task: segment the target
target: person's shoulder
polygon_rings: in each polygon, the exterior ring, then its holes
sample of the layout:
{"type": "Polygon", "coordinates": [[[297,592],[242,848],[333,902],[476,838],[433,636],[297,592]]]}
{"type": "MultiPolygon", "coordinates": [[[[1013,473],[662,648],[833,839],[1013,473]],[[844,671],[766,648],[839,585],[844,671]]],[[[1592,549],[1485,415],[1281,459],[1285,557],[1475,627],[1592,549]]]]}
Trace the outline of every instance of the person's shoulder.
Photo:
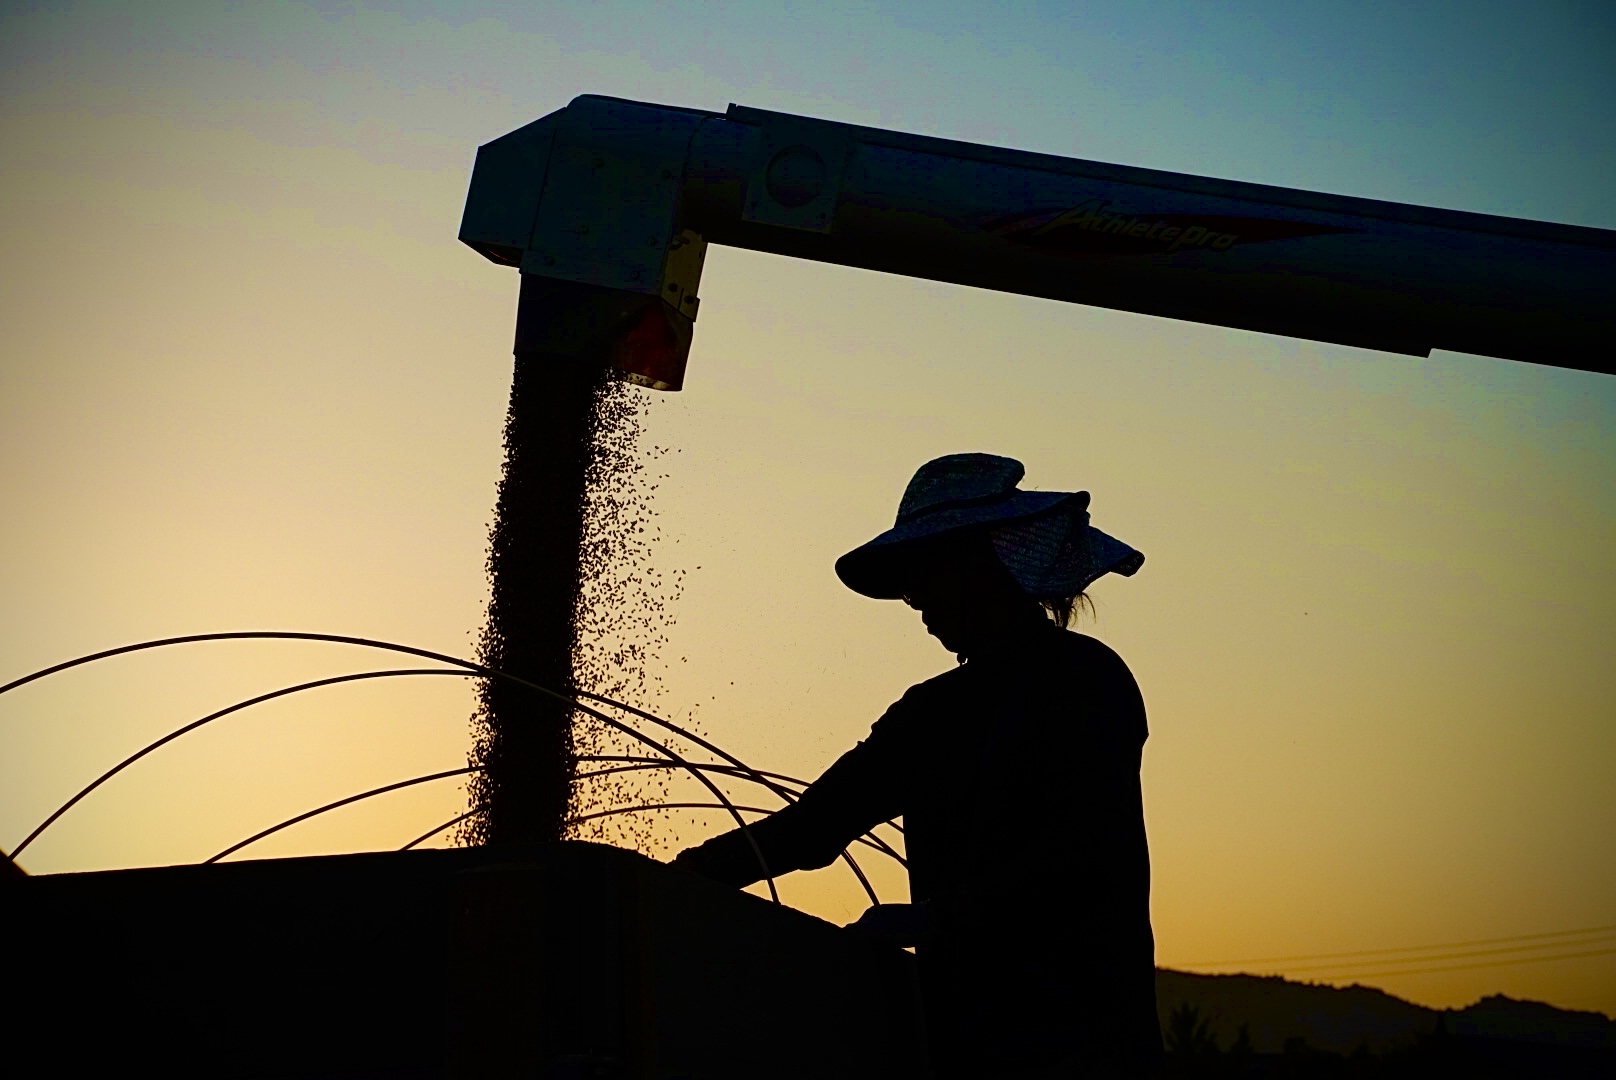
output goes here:
{"type": "Polygon", "coordinates": [[[1073,677],[1092,687],[1112,687],[1113,691],[1131,697],[1139,696],[1140,692],[1136,678],[1127,663],[1113,648],[1096,638],[1070,630],[1056,630],[1059,648],[1073,677]]]}
{"type": "Polygon", "coordinates": [[[1127,664],[1117,652],[1101,640],[1069,629],[1052,628],[1051,639],[1056,647],[1073,662],[1097,668],[1127,671],[1127,664]]]}
{"type": "Polygon", "coordinates": [[[1057,630],[1057,646],[1068,659],[1069,671],[1074,684],[1084,687],[1089,701],[1103,704],[1106,711],[1116,717],[1123,717],[1127,720],[1118,731],[1125,730],[1142,741],[1147,735],[1143,697],[1136,679],[1123,658],[1107,644],[1093,637],[1070,630],[1057,630]]]}
{"type": "Polygon", "coordinates": [[[969,668],[965,665],[959,665],[913,685],[906,690],[897,704],[902,704],[907,701],[922,702],[945,698],[957,692],[958,685],[969,680],[969,668]]]}
{"type": "Polygon", "coordinates": [[[906,729],[912,721],[931,712],[955,699],[962,689],[962,683],[969,678],[965,666],[958,666],[910,686],[897,701],[893,702],[876,722],[871,731],[894,731],[906,729]]]}

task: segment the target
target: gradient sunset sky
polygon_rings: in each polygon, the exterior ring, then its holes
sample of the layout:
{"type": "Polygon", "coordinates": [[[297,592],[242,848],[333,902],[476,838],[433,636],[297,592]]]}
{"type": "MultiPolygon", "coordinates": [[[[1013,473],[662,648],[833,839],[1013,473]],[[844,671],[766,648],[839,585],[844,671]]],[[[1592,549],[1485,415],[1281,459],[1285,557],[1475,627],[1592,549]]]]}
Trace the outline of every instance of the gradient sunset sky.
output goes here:
{"type": "MultiPolygon", "coordinates": [[[[587,92],[722,110],[728,102],[1096,160],[1524,218],[1616,229],[1616,15],[1608,3],[211,4],[8,2],[0,16],[0,682],[67,657],[144,638],[214,630],[293,629],[376,636],[469,657],[487,593],[482,564],[500,458],[517,279],[455,241],[474,148],[587,92]]],[[[1096,584],[1097,619],[1080,626],[1119,649],[1141,680],[1152,720],[1144,767],[1159,963],[1172,966],[1502,938],[1616,924],[1616,378],[1448,353],[1422,359],[1271,337],[714,249],[684,392],[650,401],[645,445],[662,445],[658,564],[687,572],[658,671],[658,705],[759,767],[815,776],[908,686],[952,663],[909,610],[854,596],[832,574],[833,558],[886,526],[913,468],[940,453],[975,449],[1021,457],[1033,487],[1092,491],[1094,523],[1147,553],[1140,575],[1096,584]]],[[[33,873],[194,861],[293,813],[371,786],[465,763],[471,688],[445,679],[336,687],[241,714],[177,743],[90,798],[23,855],[33,873]]],[[[69,794],[127,753],[189,718],[286,683],[391,663],[336,646],[219,644],[118,659],[0,697],[0,846],[10,849],[69,794]]],[[[1577,958],[1389,975],[1299,961],[1225,966],[1376,985],[1429,1005],[1460,1005],[1496,991],[1616,1015],[1616,937],[1606,933],[1577,958]]],[[[360,804],[252,848],[260,856],[396,847],[463,805],[452,780],[360,804]]],[[[835,867],[782,887],[787,900],[838,922],[857,916],[861,896],[835,867]]],[[[720,818],[686,815],[660,825],[669,844],[721,829],[720,818]]]]}

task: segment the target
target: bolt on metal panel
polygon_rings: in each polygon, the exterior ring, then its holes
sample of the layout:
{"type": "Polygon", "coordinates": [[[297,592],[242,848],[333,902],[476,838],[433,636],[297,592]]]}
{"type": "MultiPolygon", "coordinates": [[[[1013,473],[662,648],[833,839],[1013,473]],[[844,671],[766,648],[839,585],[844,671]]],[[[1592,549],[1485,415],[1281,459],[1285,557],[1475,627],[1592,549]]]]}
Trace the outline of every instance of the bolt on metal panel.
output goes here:
{"type": "Polygon", "coordinates": [[[835,209],[840,198],[843,175],[857,144],[848,126],[790,115],[732,106],[725,119],[760,127],[760,137],[754,141],[757,155],[748,183],[742,215],[744,221],[823,233],[831,230],[835,209]]]}
{"type": "MultiPolygon", "coordinates": [[[[550,164],[527,249],[519,265],[523,273],[650,294],[665,292],[664,267],[670,241],[675,237],[681,180],[690,139],[703,117],[698,113],[649,107],[608,98],[580,97],[567,107],[555,137],[550,164]]],[[[680,281],[681,296],[689,283],[680,281]]]]}

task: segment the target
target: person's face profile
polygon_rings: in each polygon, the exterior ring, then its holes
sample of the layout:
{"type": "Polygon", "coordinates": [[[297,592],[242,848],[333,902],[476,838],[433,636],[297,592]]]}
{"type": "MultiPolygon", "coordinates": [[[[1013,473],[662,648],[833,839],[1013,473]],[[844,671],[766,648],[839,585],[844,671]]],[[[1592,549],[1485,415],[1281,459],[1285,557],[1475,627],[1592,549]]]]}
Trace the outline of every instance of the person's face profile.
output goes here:
{"type": "Polygon", "coordinates": [[[946,536],[931,542],[916,545],[905,568],[904,602],[919,612],[927,631],[952,652],[959,653],[965,644],[969,628],[970,554],[962,537],[946,536]]]}

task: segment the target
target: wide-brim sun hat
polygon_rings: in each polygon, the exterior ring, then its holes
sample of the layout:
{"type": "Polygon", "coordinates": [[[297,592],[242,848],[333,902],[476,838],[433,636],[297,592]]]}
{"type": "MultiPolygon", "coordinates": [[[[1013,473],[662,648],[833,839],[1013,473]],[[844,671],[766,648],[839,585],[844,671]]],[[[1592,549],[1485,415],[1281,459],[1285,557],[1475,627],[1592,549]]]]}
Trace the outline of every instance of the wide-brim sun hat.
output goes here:
{"type": "Polygon", "coordinates": [[[1145,561],[1141,552],[1089,525],[1089,492],[1022,491],[1018,486],[1026,471],[1020,460],[980,452],[941,456],[920,466],[903,494],[894,526],[837,560],[836,575],[852,590],[876,599],[898,599],[905,592],[906,570],[915,543],[958,530],[977,528],[986,530],[996,553],[1023,590],[1036,600],[1074,596],[1107,572],[1131,577],[1145,561]]]}

